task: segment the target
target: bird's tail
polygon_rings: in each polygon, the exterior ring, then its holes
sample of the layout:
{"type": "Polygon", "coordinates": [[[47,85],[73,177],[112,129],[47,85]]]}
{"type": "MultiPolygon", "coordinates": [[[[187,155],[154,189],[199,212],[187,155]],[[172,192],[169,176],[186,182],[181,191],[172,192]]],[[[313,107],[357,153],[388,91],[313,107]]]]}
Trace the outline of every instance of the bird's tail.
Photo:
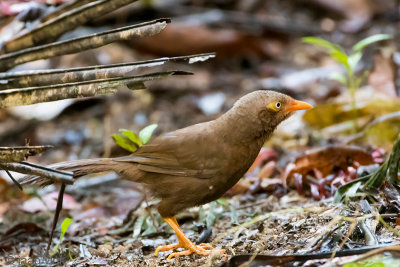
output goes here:
{"type": "MultiPolygon", "coordinates": [[[[116,166],[120,163],[116,162],[109,158],[98,158],[96,159],[87,159],[70,161],[53,164],[48,166],[50,168],[61,170],[69,171],[73,172],[74,179],[90,174],[105,172],[112,172],[117,170],[116,166]]],[[[34,175],[29,175],[21,178],[19,182],[23,185],[26,184],[42,186],[53,184],[53,181],[43,177],[34,175]]]]}

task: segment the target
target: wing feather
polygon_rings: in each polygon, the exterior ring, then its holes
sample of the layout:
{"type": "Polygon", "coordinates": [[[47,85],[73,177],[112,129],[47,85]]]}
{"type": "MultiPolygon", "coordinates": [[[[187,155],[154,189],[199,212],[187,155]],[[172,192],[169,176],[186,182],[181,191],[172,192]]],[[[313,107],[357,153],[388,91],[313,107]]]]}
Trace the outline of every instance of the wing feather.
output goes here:
{"type": "Polygon", "coordinates": [[[211,179],[217,172],[220,165],[216,159],[220,156],[223,161],[223,155],[222,151],[217,151],[213,149],[211,145],[205,137],[209,135],[204,135],[204,128],[208,125],[205,123],[191,126],[168,134],[162,135],[144,145],[131,155],[114,159],[121,162],[132,162],[138,164],[138,169],[147,172],[165,174],[169,175],[193,177],[203,179],[211,179]],[[184,133],[190,131],[190,135],[184,133]]]}

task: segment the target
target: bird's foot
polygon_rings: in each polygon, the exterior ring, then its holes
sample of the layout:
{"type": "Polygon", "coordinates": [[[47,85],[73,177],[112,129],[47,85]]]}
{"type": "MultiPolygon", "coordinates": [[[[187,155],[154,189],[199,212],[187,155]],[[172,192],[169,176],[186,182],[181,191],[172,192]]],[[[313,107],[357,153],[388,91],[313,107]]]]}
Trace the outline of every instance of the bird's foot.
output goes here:
{"type": "Polygon", "coordinates": [[[181,248],[182,246],[178,243],[176,244],[166,245],[162,246],[158,246],[155,251],[154,253],[155,257],[158,253],[158,252],[163,251],[167,251],[172,249],[181,248]]]}
{"type": "Polygon", "coordinates": [[[190,244],[184,244],[179,243],[175,244],[162,246],[157,247],[156,252],[155,250],[155,255],[157,255],[159,251],[167,251],[173,249],[181,248],[185,248],[186,250],[178,252],[171,253],[168,257],[168,259],[170,259],[174,257],[176,258],[180,256],[189,255],[193,254],[193,253],[201,255],[210,255],[214,253],[221,253],[221,254],[225,253],[225,249],[217,250],[213,249],[213,247],[209,244],[205,243],[199,244],[201,245],[196,245],[192,243],[190,244]]]}
{"type": "Polygon", "coordinates": [[[175,217],[165,217],[164,219],[171,227],[175,231],[177,235],[178,242],[177,244],[161,246],[158,247],[155,252],[155,255],[157,255],[159,251],[167,251],[172,249],[183,248],[187,250],[171,253],[168,257],[169,260],[174,257],[176,258],[183,255],[189,255],[194,253],[201,255],[210,255],[214,253],[221,254],[225,253],[225,249],[218,250],[214,250],[210,244],[203,243],[199,245],[193,244],[184,234],[180,228],[178,223],[175,217]]]}

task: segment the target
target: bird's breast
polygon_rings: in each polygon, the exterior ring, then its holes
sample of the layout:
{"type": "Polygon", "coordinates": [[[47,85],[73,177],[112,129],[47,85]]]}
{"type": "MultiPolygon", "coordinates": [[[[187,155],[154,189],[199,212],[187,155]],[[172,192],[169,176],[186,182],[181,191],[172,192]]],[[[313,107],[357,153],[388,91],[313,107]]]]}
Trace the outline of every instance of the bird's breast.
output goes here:
{"type": "Polygon", "coordinates": [[[245,146],[237,145],[239,146],[232,146],[226,153],[226,157],[221,167],[216,176],[211,179],[209,184],[208,193],[209,194],[205,195],[204,203],[214,200],[220,197],[234,185],[240,180],[250,167],[254,161],[257,156],[259,151],[261,148],[263,143],[258,143],[245,146]]]}

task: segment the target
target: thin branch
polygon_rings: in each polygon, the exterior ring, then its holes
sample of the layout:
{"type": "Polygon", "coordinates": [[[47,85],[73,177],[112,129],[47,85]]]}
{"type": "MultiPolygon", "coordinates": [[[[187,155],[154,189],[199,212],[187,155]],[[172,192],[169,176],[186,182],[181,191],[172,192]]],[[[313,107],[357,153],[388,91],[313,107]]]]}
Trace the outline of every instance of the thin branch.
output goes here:
{"type": "Polygon", "coordinates": [[[23,189],[21,185],[11,174],[7,169],[4,169],[7,174],[17,187],[22,191],[23,191],[23,189]]]}
{"type": "Polygon", "coordinates": [[[98,0],[79,7],[54,18],[23,34],[5,43],[3,47],[4,51],[8,53],[31,47],[53,41],[55,40],[63,34],[74,29],[78,26],[83,24],[93,19],[97,18],[113,11],[121,7],[136,1],[137,0],[98,0]]]}
{"type": "Polygon", "coordinates": [[[99,65],[95,66],[61,69],[39,70],[11,72],[0,73],[0,90],[16,88],[42,86],[59,84],[60,82],[65,83],[79,82],[84,81],[118,77],[122,77],[135,70],[142,68],[149,68],[167,63],[168,62],[175,62],[188,61],[189,64],[215,57],[215,53],[206,53],[204,54],[200,54],[187,56],[173,57],[168,58],[168,57],[143,61],[124,63],[105,65],[99,65]]]}
{"type": "Polygon", "coordinates": [[[31,175],[38,175],[44,177],[53,181],[63,182],[67,184],[73,184],[74,181],[72,172],[57,170],[52,169],[42,166],[26,162],[21,162],[19,163],[0,163],[0,167],[7,170],[31,175]]]}
{"type": "MultiPolygon", "coordinates": [[[[332,252],[324,252],[304,254],[299,255],[295,254],[281,255],[267,255],[259,254],[256,258],[257,262],[261,262],[265,265],[282,266],[288,266],[292,266],[294,262],[305,262],[310,260],[314,260],[329,259],[332,252]],[[291,263],[290,265],[287,263],[291,263]]],[[[386,252],[394,252],[398,253],[400,250],[400,243],[395,243],[393,244],[386,244],[382,245],[348,249],[337,251],[335,257],[341,257],[357,255],[364,254],[365,252],[366,258],[376,254],[386,252]]],[[[241,263],[248,261],[254,254],[243,254],[234,256],[227,262],[220,267],[233,266],[237,266],[241,263]]],[[[361,255],[361,259],[365,259],[365,257],[361,255]]]]}
{"type": "Polygon", "coordinates": [[[60,189],[58,197],[57,202],[56,208],[53,220],[52,228],[49,239],[48,244],[46,251],[46,254],[48,254],[52,241],[52,240],[54,233],[59,217],[60,213],[62,209],[63,199],[64,194],[66,185],[63,183],[62,182],[60,189]]]}
{"type": "Polygon", "coordinates": [[[94,48],[100,47],[113,42],[135,38],[151,36],[156,34],[163,30],[170,21],[169,19],[160,19],[138,24],[119,28],[95,34],[85,36],[65,41],[61,41],[39,46],[29,48],[19,51],[6,54],[0,56],[0,71],[5,71],[13,67],[24,63],[41,59],[46,59],[52,57],[75,53],[94,48]]]}
{"type": "Polygon", "coordinates": [[[34,87],[19,89],[11,89],[0,91],[0,108],[4,108],[13,106],[34,104],[37,103],[53,101],[70,98],[74,98],[89,97],[110,94],[116,92],[118,87],[125,85],[131,90],[144,89],[144,82],[168,77],[174,75],[187,75],[192,73],[178,71],[171,71],[167,72],[160,72],[137,76],[121,77],[113,78],[63,84],[39,87],[34,87]]]}
{"type": "Polygon", "coordinates": [[[67,12],[71,11],[77,8],[92,2],[95,0],[74,0],[76,1],[66,2],[56,8],[56,9],[49,13],[45,15],[40,18],[40,22],[43,23],[50,20],[62,15],[63,14],[67,12]]]}

